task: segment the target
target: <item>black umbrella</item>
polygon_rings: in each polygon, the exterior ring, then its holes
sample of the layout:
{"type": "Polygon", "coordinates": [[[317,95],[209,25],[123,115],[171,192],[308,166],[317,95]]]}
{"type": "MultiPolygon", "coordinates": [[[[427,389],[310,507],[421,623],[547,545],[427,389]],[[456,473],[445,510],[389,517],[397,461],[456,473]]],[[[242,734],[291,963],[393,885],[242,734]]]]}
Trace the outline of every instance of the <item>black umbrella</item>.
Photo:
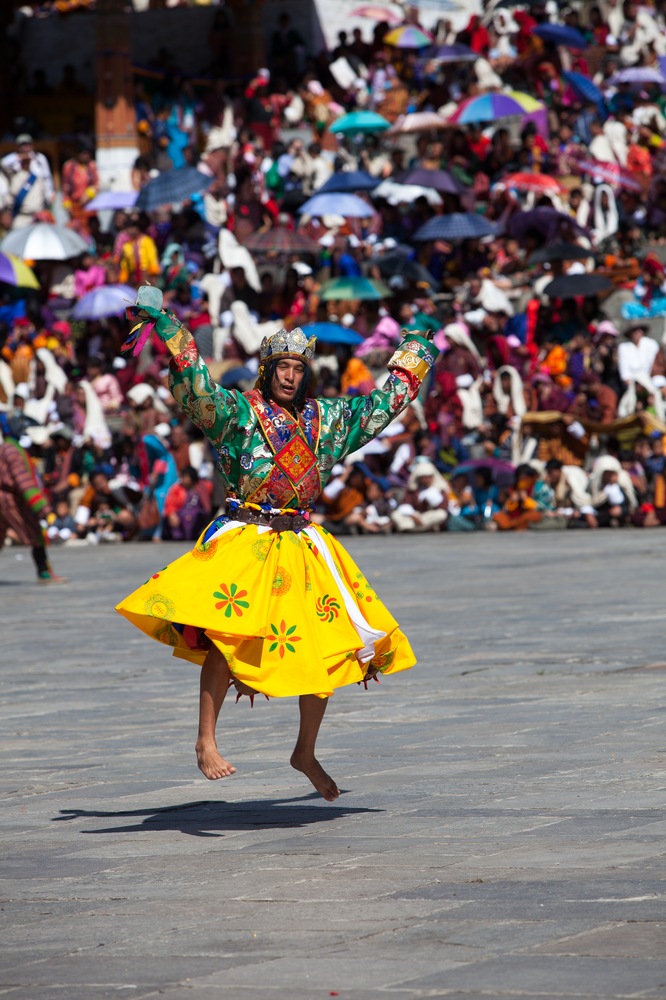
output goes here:
{"type": "Polygon", "coordinates": [[[394,251],[377,258],[378,267],[384,277],[400,276],[407,281],[414,282],[426,283],[435,290],[439,287],[431,274],[423,265],[412,259],[407,258],[403,253],[394,251]]]}
{"type": "Polygon", "coordinates": [[[613,282],[608,278],[602,275],[592,273],[590,274],[580,274],[566,275],[555,279],[544,287],[544,292],[551,298],[571,298],[577,296],[589,297],[604,293],[614,288],[613,282]]]}
{"type": "Polygon", "coordinates": [[[487,220],[482,215],[467,213],[455,213],[432,217],[416,231],[412,238],[415,242],[440,240],[449,241],[469,239],[477,239],[482,237],[496,234],[497,228],[495,224],[487,220]]]}
{"type": "Polygon", "coordinates": [[[560,242],[542,247],[534,251],[529,257],[527,263],[534,264],[558,261],[565,261],[582,260],[590,257],[594,257],[594,251],[569,242],[560,242]]]}

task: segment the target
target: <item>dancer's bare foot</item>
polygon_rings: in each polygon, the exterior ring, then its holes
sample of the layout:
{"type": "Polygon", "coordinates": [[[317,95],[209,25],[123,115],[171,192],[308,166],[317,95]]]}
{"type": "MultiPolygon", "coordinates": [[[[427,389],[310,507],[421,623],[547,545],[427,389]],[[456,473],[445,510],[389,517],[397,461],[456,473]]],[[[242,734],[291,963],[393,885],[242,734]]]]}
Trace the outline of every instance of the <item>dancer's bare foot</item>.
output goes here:
{"type": "Polygon", "coordinates": [[[309,779],[317,791],[328,801],[334,801],[340,794],[338,787],[332,777],[326,773],[315,757],[294,752],[290,761],[292,767],[301,772],[309,779]]]}
{"type": "Polygon", "coordinates": [[[204,776],[210,780],[214,780],[229,776],[236,772],[236,768],[222,757],[214,744],[205,744],[198,742],[195,747],[197,758],[197,763],[204,776]]]}

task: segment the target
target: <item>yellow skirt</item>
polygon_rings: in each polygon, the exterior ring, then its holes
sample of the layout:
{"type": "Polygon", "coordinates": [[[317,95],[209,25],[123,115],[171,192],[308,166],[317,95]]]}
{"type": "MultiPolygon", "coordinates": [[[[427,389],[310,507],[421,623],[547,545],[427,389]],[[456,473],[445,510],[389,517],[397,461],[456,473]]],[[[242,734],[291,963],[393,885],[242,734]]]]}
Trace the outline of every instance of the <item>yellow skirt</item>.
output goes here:
{"type": "Polygon", "coordinates": [[[204,543],[201,537],[194,549],[158,572],[117,606],[116,610],[146,634],[172,648],[174,654],[201,665],[206,655],[206,647],[212,642],[225,656],[234,680],[272,698],[310,694],[327,697],[340,687],[362,681],[367,675],[395,673],[412,667],[416,661],[408,641],[354,562],[331,534],[315,525],[300,532],[273,532],[267,527],[230,521],[204,543]]]}

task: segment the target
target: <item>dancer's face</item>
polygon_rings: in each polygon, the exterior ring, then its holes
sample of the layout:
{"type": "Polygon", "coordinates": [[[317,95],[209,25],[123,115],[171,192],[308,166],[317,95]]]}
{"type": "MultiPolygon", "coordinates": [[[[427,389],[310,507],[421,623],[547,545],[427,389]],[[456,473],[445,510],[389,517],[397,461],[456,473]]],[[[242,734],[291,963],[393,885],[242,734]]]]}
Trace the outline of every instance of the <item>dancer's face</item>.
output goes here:
{"type": "Polygon", "coordinates": [[[285,358],[278,362],[271,384],[271,395],[274,401],[283,406],[288,406],[292,404],[303,379],[305,371],[305,366],[303,362],[292,358],[285,358]]]}

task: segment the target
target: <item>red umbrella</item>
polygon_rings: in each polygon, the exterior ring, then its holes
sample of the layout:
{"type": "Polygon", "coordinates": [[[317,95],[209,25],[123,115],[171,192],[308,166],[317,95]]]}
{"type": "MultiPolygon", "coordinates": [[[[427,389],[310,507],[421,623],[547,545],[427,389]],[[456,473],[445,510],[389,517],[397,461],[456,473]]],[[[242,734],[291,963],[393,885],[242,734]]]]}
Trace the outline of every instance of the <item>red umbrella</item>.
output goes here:
{"type": "Polygon", "coordinates": [[[549,175],[524,172],[519,172],[502,177],[500,181],[503,185],[517,190],[540,193],[558,193],[562,190],[562,186],[556,179],[549,175]]]}

